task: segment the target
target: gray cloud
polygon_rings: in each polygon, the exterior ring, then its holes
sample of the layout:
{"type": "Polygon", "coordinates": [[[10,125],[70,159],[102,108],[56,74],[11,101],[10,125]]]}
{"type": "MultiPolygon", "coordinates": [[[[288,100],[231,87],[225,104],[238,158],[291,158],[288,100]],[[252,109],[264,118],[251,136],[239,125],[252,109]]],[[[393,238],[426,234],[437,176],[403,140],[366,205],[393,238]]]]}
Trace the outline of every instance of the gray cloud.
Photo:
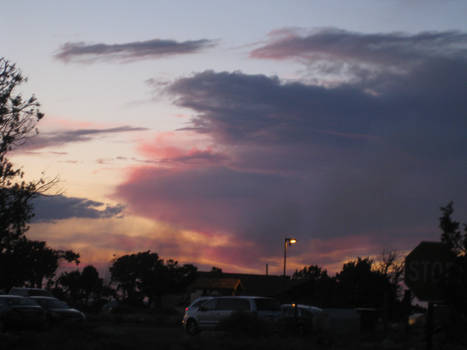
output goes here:
{"type": "Polygon", "coordinates": [[[410,65],[432,58],[465,58],[467,54],[467,34],[458,31],[438,32],[424,32],[416,34],[396,33],[386,33],[368,34],[352,32],[333,28],[312,31],[304,35],[296,30],[282,31],[280,35],[272,36],[272,40],[267,44],[252,51],[250,55],[255,58],[279,59],[302,58],[312,60],[337,60],[349,63],[403,66],[410,65]]]}
{"type": "Polygon", "coordinates": [[[368,137],[370,121],[387,113],[378,102],[377,98],[351,86],[342,86],[332,89],[316,86],[310,86],[299,83],[285,84],[276,77],[269,77],[262,75],[246,75],[238,72],[232,73],[207,71],[190,78],[183,78],[174,83],[167,91],[178,96],[176,104],[200,112],[192,121],[191,129],[201,133],[209,133],[222,142],[241,143],[247,142],[288,143],[307,143],[311,140],[326,137],[332,134],[343,138],[368,137]],[[350,113],[354,118],[346,118],[350,113]],[[334,102],[339,99],[339,106],[334,102]]]}
{"type": "Polygon", "coordinates": [[[32,137],[25,142],[18,151],[27,151],[40,149],[48,147],[55,147],[70,143],[83,142],[88,142],[99,136],[131,132],[144,131],[149,130],[146,128],[127,126],[123,126],[119,127],[102,129],[87,129],[67,130],[57,131],[46,133],[42,133],[34,137],[32,137]]]}
{"type": "Polygon", "coordinates": [[[96,44],[89,44],[82,42],[68,42],[63,45],[54,57],[66,63],[73,61],[84,63],[91,63],[100,60],[114,60],[122,62],[128,62],[145,59],[155,59],[167,56],[195,53],[208,48],[215,46],[215,41],[204,39],[199,40],[178,42],[174,40],[152,39],[152,40],[132,42],[120,44],[106,44],[102,43],[96,44]]]}
{"type": "Polygon", "coordinates": [[[120,204],[116,205],[109,205],[104,203],[83,198],[72,197],[68,197],[61,195],[46,196],[42,195],[34,199],[33,205],[35,216],[32,222],[44,222],[67,219],[70,218],[108,218],[121,216],[124,209],[124,206],[120,204]]]}

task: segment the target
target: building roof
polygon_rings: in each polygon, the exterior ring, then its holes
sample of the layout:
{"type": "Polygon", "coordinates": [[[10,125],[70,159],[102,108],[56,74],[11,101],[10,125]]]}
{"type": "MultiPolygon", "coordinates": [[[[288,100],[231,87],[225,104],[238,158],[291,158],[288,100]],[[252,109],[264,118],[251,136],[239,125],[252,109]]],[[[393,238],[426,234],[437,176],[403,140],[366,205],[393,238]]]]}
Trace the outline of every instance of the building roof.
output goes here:
{"type": "Polygon", "coordinates": [[[198,278],[191,287],[201,289],[201,285],[206,286],[202,289],[221,289],[215,286],[232,286],[235,282],[233,281],[239,281],[241,288],[234,288],[230,287],[229,289],[235,290],[239,290],[238,294],[249,295],[276,297],[281,295],[292,288],[303,283],[303,281],[287,279],[281,276],[269,275],[243,274],[237,273],[223,273],[218,275],[214,275],[209,272],[198,272],[198,278]]]}
{"type": "Polygon", "coordinates": [[[237,278],[211,277],[201,277],[197,279],[194,282],[191,287],[194,289],[226,289],[237,290],[241,284],[241,280],[237,278]]]}

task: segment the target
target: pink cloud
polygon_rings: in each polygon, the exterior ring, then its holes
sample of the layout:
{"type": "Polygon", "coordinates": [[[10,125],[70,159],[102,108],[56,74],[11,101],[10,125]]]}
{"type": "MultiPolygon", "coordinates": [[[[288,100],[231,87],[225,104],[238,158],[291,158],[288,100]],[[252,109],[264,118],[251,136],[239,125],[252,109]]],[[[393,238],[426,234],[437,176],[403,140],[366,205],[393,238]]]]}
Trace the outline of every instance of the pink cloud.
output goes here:
{"type": "Polygon", "coordinates": [[[180,131],[176,132],[170,132],[158,133],[152,141],[143,141],[137,146],[137,150],[145,157],[152,162],[165,167],[196,166],[214,164],[220,164],[230,158],[216,149],[208,138],[202,138],[190,131],[180,131]]]}
{"type": "Polygon", "coordinates": [[[152,144],[144,144],[139,146],[139,148],[142,154],[151,159],[156,160],[162,163],[182,163],[186,164],[193,163],[218,163],[228,159],[226,156],[216,152],[212,148],[200,149],[194,147],[188,150],[175,147],[170,147],[159,146],[152,144]]]}

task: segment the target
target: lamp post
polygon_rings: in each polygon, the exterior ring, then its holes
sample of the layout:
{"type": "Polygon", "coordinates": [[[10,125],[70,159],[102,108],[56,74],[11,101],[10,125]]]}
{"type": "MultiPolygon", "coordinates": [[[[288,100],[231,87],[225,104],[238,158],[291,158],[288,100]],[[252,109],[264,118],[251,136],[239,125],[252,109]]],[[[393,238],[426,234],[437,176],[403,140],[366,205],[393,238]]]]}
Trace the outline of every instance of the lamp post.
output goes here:
{"type": "Polygon", "coordinates": [[[287,250],[287,246],[291,245],[296,243],[298,241],[294,238],[285,238],[284,241],[284,260],[283,273],[283,277],[286,277],[286,262],[287,250]]]}

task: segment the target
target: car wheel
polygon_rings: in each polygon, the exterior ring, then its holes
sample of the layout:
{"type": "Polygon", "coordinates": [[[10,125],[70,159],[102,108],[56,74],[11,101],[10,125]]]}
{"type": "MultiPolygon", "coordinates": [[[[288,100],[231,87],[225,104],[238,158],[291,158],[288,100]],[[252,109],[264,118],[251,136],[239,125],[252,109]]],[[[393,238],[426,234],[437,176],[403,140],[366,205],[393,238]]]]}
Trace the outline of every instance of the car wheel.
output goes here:
{"type": "Polygon", "coordinates": [[[196,321],[192,319],[187,320],[186,331],[189,335],[195,335],[200,332],[196,321]]]}

